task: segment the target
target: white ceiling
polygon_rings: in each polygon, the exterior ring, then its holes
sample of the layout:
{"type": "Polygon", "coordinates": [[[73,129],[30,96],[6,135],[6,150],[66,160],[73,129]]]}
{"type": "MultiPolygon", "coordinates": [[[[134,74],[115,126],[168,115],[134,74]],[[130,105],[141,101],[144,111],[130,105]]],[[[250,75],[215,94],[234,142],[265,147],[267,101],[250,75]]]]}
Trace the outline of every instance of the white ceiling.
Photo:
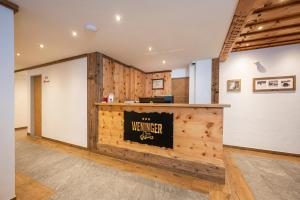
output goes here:
{"type": "Polygon", "coordinates": [[[15,65],[17,69],[23,68],[85,53],[98,51],[125,63],[147,71],[157,71],[185,67],[194,60],[218,57],[228,30],[238,0],[50,0],[12,0],[20,6],[20,10],[15,16],[15,53],[21,53],[21,56],[16,56],[15,65]],[[97,26],[99,30],[95,33],[86,31],[83,26],[87,23],[91,23],[97,26]],[[70,36],[73,29],[79,33],[77,39],[70,36]],[[123,17],[119,23],[115,21],[115,14],[119,14],[123,17]],[[148,45],[153,47],[152,54],[148,50],[148,45]],[[45,45],[44,49],[39,48],[40,43],[45,45]],[[162,60],[166,60],[166,64],[162,64],[162,60]]]}

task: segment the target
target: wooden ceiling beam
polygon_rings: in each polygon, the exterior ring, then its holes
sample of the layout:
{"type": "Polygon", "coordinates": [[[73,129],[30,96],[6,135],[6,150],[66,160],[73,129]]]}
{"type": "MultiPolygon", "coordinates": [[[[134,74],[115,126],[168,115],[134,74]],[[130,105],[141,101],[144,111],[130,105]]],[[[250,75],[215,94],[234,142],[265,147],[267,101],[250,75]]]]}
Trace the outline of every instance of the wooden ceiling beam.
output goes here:
{"type": "Polygon", "coordinates": [[[1,5],[13,10],[15,14],[16,13],[19,11],[19,6],[18,5],[7,0],[0,0],[0,5],[1,5]]]}
{"type": "Polygon", "coordinates": [[[295,24],[283,26],[272,28],[260,30],[255,31],[246,33],[240,34],[240,37],[246,37],[251,35],[255,35],[265,33],[270,33],[282,30],[290,31],[287,29],[296,28],[300,27],[300,23],[296,23],[298,24],[295,24]]]}
{"type": "Polygon", "coordinates": [[[282,22],[283,23],[287,21],[294,20],[299,20],[300,16],[300,11],[299,13],[283,16],[273,18],[266,20],[250,22],[245,25],[245,28],[247,28],[255,26],[264,26],[270,23],[278,23],[282,22]]]}
{"type": "Polygon", "coordinates": [[[274,36],[272,36],[261,38],[250,40],[245,40],[236,42],[236,45],[241,44],[246,44],[252,42],[263,41],[267,39],[275,39],[273,40],[283,37],[292,36],[296,35],[298,36],[300,35],[300,31],[298,32],[292,33],[280,35],[274,36]]]}
{"type": "Polygon", "coordinates": [[[261,13],[266,12],[272,11],[278,9],[289,7],[293,6],[298,5],[300,4],[300,1],[298,0],[286,0],[288,1],[279,2],[279,1],[276,3],[271,3],[267,4],[263,7],[255,9],[253,12],[253,14],[261,13]]]}
{"type": "Polygon", "coordinates": [[[242,29],[247,22],[247,18],[252,11],[255,0],[239,0],[237,7],[230,26],[221,51],[219,57],[220,62],[225,61],[232,49],[235,43],[236,39],[239,35],[242,29]]]}
{"type": "Polygon", "coordinates": [[[275,42],[267,43],[259,45],[247,46],[248,47],[235,48],[231,51],[233,52],[242,51],[258,49],[262,48],[266,48],[278,46],[294,44],[300,43],[300,39],[296,40],[284,41],[279,42],[275,42]]]}

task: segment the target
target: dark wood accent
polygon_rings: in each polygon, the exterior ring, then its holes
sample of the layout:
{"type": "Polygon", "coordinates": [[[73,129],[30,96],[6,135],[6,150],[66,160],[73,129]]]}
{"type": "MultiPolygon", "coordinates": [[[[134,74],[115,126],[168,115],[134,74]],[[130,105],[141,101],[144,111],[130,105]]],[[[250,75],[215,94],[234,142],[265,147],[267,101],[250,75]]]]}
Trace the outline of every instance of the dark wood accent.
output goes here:
{"type": "Polygon", "coordinates": [[[221,167],[217,167],[213,165],[205,163],[194,162],[190,161],[164,157],[162,156],[149,153],[144,153],[131,150],[123,148],[115,147],[110,145],[98,144],[98,148],[96,152],[102,154],[129,161],[148,165],[168,170],[174,171],[174,172],[188,175],[208,180],[216,182],[223,184],[225,183],[225,168],[221,167]]]}
{"type": "Polygon", "coordinates": [[[87,139],[88,149],[93,149],[97,148],[98,134],[98,110],[96,106],[93,104],[96,102],[100,102],[102,101],[103,79],[103,55],[97,52],[93,53],[87,54],[87,103],[87,139]]]}
{"type": "Polygon", "coordinates": [[[88,54],[82,54],[80,55],[74,56],[57,60],[42,64],[28,67],[26,68],[15,70],[15,74],[17,72],[29,70],[38,68],[45,67],[47,66],[56,64],[65,62],[78,59],[80,58],[87,57],[88,54]]]}
{"type": "Polygon", "coordinates": [[[0,5],[1,5],[8,8],[13,10],[15,14],[16,13],[19,11],[19,6],[17,4],[10,2],[12,1],[4,0],[0,0],[0,5]]]}
{"type": "Polygon", "coordinates": [[[49,141],[58,143],[73,147],[85,150],[87,150],[87,148],[80,146],[72,144],[65,142],[50,138],[42,136],[41,139],[48,140],[49,141]]]}
{"type": "Polygon", "coordinates": [[[15,197],[10,200],[17,200],[17,197],[15,197]]]}
{"type": "Polygon", "coordinates": [[[172,70],[161,70],[163,71],[159,71],[147,72],[143,72],[146,74],[150,74],[159,73],[172,72],[172,70]]]}
{"type": "Polygon", "coordinates": [[[219,103],[219,58],[215,58],[213,59],[212,60],[212,81],[211,92],[211,99],[212,103],[216,104],[219,103]]]}
{"type": "Polygon", "coordinates": [[[225,61],[234,46],[236,40],[243,28],[247,21],[246,20],[247,17],[250,13],[253,8],[253,7],[255,0],[239,0],[239,2],[236,9],[229,29],[222,48],[219,58],[221,62],[225,61]]]}
{"type": "Polygon", "coordinates": [[[267,150],[252,148],[248,147],[244,147],[231,145],[225,145],[225,144],[222,146],[236,149],[238,149],[250,151],[254,151],[259,152],[272,154],[279,155],[289,156],[296,157],[300,157],[300,154],[289,153],[277,151],[267,150]]]}
{"type": "Polygon", "coordinates": [[[19,127],[15,128],[15,131],[26,129],[29,127],[26,126],[24,127],[19,127]]]}
{"type": "Polygon", "coordinates": [[[32,77],[34,86],[33,91],[34,107],[33,105],[34,111],[34,135],[38,137],[42,136],[42,77],[43,76],[40,75],[32,77]]]}

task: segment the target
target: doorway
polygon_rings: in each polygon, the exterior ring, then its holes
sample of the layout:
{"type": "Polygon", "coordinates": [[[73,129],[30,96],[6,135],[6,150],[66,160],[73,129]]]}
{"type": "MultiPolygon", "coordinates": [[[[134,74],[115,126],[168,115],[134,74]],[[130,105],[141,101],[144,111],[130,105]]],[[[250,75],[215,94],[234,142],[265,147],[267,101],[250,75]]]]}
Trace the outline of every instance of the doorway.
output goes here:
{"type": "Polygon", "coordinates": [[[173,78],[172,81],[172,94],[174,97],[174,103],[189,103],[189,78],[187,77],[183,77],[185,78],[173,78]]]}
{"type": "Polygon", "coordinates": [[[31,122],[32,120],[31,127],[32,127],[31,130],[33,135],[37,137],[41,137],[42,135],[42,76],[40,75],[36,76],[31,77],[31,114],[31,122]]]}

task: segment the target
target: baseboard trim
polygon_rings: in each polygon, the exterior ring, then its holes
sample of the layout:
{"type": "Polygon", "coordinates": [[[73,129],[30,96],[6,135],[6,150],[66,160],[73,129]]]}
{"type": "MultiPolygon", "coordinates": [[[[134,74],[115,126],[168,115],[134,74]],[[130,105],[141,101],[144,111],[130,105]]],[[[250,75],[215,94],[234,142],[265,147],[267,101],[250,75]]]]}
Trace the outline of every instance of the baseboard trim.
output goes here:
{"type": "Polygon", "coordinates": [[[25,126],[23,127],[19,127],[15,128],[15,131],[20,130],[27,129],[29,127],[25,126]]]}
{"type": "Polygon", "coordinates": [[[253,151],[264,153],[266,153],[278,155],[290,156],[295,157],[300,157],[300,154],[291,153],[276,151],[269,150],[259,149],[247,147],[243,147],[231,145],[225,145],[225,144],[222,146],[226,147],[238,149],[244,150],[253,151]]]}
{"type": "Polygon", "coordinates": [[[59,143],[65,145],[77,148],[85,150],[89,150],[88,149],[87,147],[83,147],[78,145],[76,145],[65,142],[50,138],[42,136],[41,135],[41,139],[47,140],[53,142],[59,143]]]}

